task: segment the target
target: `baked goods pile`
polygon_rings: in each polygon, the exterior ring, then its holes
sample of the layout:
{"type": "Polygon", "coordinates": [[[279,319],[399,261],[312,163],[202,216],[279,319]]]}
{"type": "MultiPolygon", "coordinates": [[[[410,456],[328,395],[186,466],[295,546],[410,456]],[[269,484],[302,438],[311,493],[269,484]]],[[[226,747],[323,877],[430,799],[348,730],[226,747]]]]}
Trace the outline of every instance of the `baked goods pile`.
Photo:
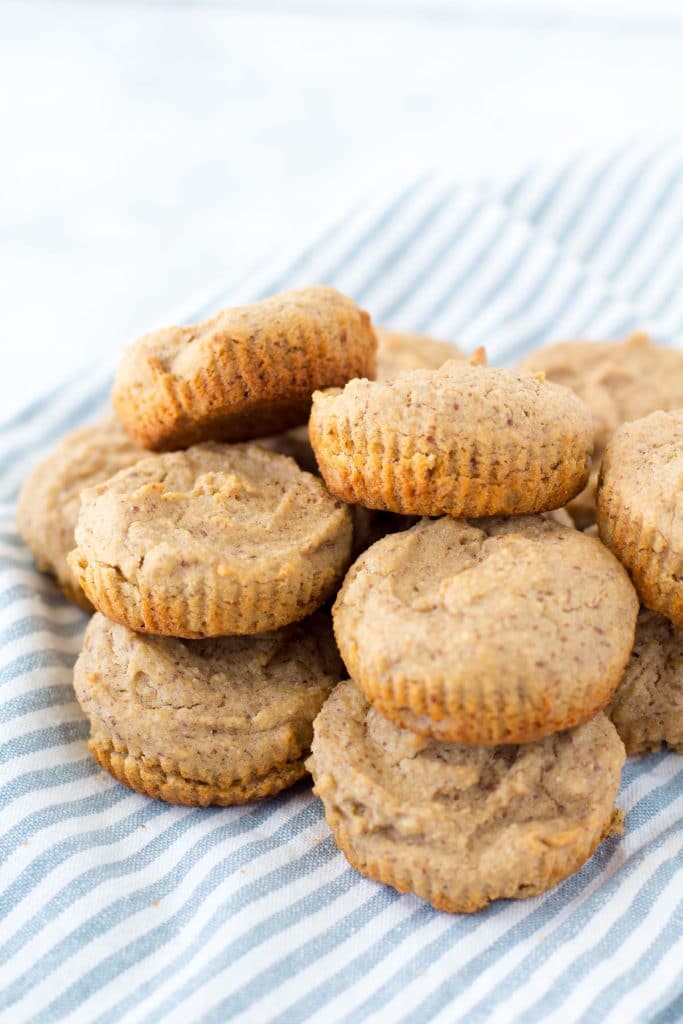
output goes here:
{"type": "Polygon", "coordinates": [[[683,356],[638,335],[621,344],[569,342],[537,352],[515,371],[489,367],[481,350],[468,359],[452,344],[373,328],[368,314],[330,287],[315,286],[222,312],[201,325],[156,331],[128,348],[111,395],[117,415],[71,435],[29,476],[20,498],[17,521],[41,568],[53,575],[68,598],[93,613],[73,675],[76,695],[91,724],[91,754],[119,781],[152,797],[193,806],[230,805],[274,795],[310,772],[336,842],[357,870],[446,910],[470,912],[498,898],[539,894],[580,867],[604,838],[623,829],[616,801],[624,755],[683,745],[683,356]]]}

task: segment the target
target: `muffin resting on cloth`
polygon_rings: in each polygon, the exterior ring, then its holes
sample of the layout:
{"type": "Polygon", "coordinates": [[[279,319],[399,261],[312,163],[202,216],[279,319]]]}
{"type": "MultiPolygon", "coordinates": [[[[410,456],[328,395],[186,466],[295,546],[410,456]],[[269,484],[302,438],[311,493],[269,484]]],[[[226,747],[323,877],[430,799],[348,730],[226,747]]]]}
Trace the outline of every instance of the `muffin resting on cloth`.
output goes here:
{"type": "Polygon", "coordinates": [[[538,895],[581,867],[604,837],[621,830],[621,817],[614,807],[625,753],[617,732],[603,713],[577,728],[530,744],[489,748],[437,743],[396,727],[370,706],[351,681],[338,685],[316,719],[309,767],[337,844],[356,869],[403,892],[412,891],[442,910],[472,912],[499,898],[520,898],[538,895]]]}

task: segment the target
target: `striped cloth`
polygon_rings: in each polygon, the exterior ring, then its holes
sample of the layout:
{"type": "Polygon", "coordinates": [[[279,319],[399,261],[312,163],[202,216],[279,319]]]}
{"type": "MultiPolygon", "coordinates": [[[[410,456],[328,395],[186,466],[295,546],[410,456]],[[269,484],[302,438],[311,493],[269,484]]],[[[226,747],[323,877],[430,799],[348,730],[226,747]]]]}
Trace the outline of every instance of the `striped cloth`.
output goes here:
{"type": "MultiPolygon", "coordinates": [[[[667,753],[627,763],[619,803],[628,812],[626,836],[605,842],[584,869],[545,896],[522,902],[500,902],[474,916],[451,916],[358,876],[334,848],[317,801],[305,790],[244,808],[196,810],[172,807],[132,794],[98,770],[86,753],[87,727],[69,684],[86,617],[63,600],[49,580],[37,573],[12,519],[17,489],[28,468],[64,431],[101,412],[112,368],[104,366],[35,403],[0,429],[0,797],[2,837],[0,841],[0,1019],[14,1024],[64,1021],[127,1024],[135,1022],[407,1022],[680,1022],[683,1018],[683,760],[667,753]]],[[[485,343],[493,363],[512,362],[537,343],[564,336],[617,337],[641,325],[671,344],[683,339],[683,154],[677,150],[627,148],[608,155],[577,158],[565,166],[528,172],[505,188],[461,187],[432,176],[362,204],[304,251],[215,300],[213,307],[305,283],[332,282],[370,309],[376,320],[455,339],[470,348],[485,343]]]]}

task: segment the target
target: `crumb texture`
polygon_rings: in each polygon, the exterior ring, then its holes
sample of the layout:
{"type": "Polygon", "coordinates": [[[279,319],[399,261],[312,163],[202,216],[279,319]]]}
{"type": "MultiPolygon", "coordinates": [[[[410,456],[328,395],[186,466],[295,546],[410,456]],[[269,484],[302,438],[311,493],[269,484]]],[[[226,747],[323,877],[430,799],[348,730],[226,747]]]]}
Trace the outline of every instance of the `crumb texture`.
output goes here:
{"type": "Polygon", "coordinates": [[[604,837],[619,827],[614,807],[625,750],[613,726],[603,713],[576,729],[527,745],[486,748],[437,743],[396,727],[371,707],[350,680],[339,684],[317,718],[309,766],[328,821],[343,852],[361,872],[404,891],[412,891],[444,910],[471,912],[500,897],[517,898],[539,894],[580,867],[604,837]]]}
{"type": "Polygon", "coordinates": [[[201,324],[158,330],[140,339],[123,354],[111,398],[125,426],[142,446],[159,450],[177,448],[208,440],[240,441],[279,432],[307,421],[313,391],[319,388],[342,385],[353,376],[374,376],[376,367],[376,338],[368,315],[350,299],[328,286],[315,286],[277,295],[247,306],[226,309],[201,324]]]}
{"type": "Polygon", "coordinates": [[[100,763],[126,784],[171,802],[210,803],[235,802],[276,791],[278,779],[290,784],[304,773],[303,760],[311,746],[312,722],[343,670],[333,639],[329,616],[321,612],[300,624],[254,637],[224,637],[194,641],[141,635],[96,614],[91,620],[74,673],[76,695],[91,724],[91,748],[100,763]]]}
{"type": "Polygon", "coordinates": [[[547,378],[576,392],[591,410],[593,417],[596,456],[600,456],[613,432],[624,422],[640,418],[658,410],[668,410],[683,406],[683,353],[667,346],[657,344],[646,334],[638,332],[619,342],[566,341],[539,349],[524,359],[519,367],[528,371],[543,371],[547,378]]]}
{"type": "Polygon", "coordinates": [[[343,575],[350,555],[352,528],[349,510],[327,492],[319,479],[300,470],[292,459],[271,453],[257,445],[223,445],[208,443],[181,452],[152,455],[103,484],[85,490],[76,532],[77,550],[70,555],[71,564],[94,606],[111,618],[137,630],[188,637],[259,632],[302,619],[327,599],[343,575]]]}
{"type": "Polygon", "coordinates": [[[589,410],[570,390],[532,376],[451,359],[438,370],[414,370],[389,381],[352,380],[341,390],[315,393],[309,431],[320,470],[330,490],[346,501],[405,514],[469,516],[522,514],[560,507],[586,484],[592,446],[592,425],[589,410]]]}
{"type": "Polygon", "coordinates": [[[533,740],[584,721],[607,704],[620,681],[633,644],[638,605],[636,594],[620,564],[599,541],[541,516],[504,520],[457,521],[452,519],[424,520],[408,531],[382,539],[359,558],[349,572],[334,606],[335,635],[349,673],[376,707],[399,724],[442,740],[489,745],[533,740]]]}
{"type": "Polygon", "coordinates": [[[588,486],[570,505],[570,511],[580,529],[594,524],[597,476],[605,447],[610,437],[622,423],[640,418],[658,410],[670,410],[683,406],[683,352],[656,343],[645,333],[637,332],[620,342],[567,341],[540,348],[522,361],[519,368],[530,371],[543,371],[548,379],[570,388],[579,395],[590,409],[593,417],[594,441],[593,469],[588,486]]]}

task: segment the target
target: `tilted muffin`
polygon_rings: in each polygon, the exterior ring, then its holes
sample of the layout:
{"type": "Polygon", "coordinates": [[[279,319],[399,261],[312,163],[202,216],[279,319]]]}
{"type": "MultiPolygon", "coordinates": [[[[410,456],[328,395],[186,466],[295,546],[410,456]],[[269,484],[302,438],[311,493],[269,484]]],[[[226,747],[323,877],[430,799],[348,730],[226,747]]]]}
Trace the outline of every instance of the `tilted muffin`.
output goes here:
{"type": "Polygon", "coordinates": [[[271,795],[293,784],[306,773],[304,763],[312,739],[312,722],[343,670],[334,643],[328,614],[318,613],[304,623],[254,637],[224,637],[195,641],[140,635],[97,614],[91,619],[73,675],[77,698],[91,725],[90,750],[100,765],[125,785],[156,798],[187,805],[231,805],[271,795]]]}
{"type": "Polygon", "coordinates": [[[277,628],[303,618],[320,606],[335,590],[350,557],[352,528],[349,509],[329,495],[319,479],[300,470],[292,459],[269,452],[257,445],[224,445],[209,443],[179,452],[149,456],[101,485],[84,491],[76,533],[77,548],[69,557],[70,566],[94,606],[108,617],[135,630],[191,638],[229,634],[248,634],[277,628]]]}
{"type": "Polygon", "coordinates": [[[599,541],[539,516],[504,520],[459,521],[451,519],[423,520],[410,530],[380,540],[352,565],[333,608],[336,639],[349,674],[376,708],[399,725],[443,741],[483,745],[528,742],[584,722],[608,703],[621,679],[633,645],[638,606],[636,595],[621,565],[599,541]]]}
{"type": "Polygon", "coordinates": [[[316,286],[280,294],[250,305],[225,309],[205,322],[191,326],[166,328],[144,336],[123,354],[111,398],[124,425],[141,446],[158,450],[177,448],[208,440],[237,441],[269,435],[306,422],[314,389],[341,385],[354,376],[375,375],[376,340],[368,315],[351,300],[328,286],[316,286]]]}
{"type": "Polygon", "coordinates": [[[357,870],[402,892],[411,891],[444,911],[473,912],[500,898],[526,898],[543,892],[581,867],[603,838],[623,829],[615,804],[625,752],[614,727],[602,713],[578,728],[529,744],[488,748],[465,746],[422,739],[392,724],[371,707],[350,680],[338,685],[315,721],[312,754],[307,763],[338,846],[357,870]]]}
{"type": "Polygon", "coordinates": [[[683,755],[683,632],[662,616],[645,609],[639,615],[634,648],[623,678],[609,706],[605,709],[625,745],[627,754],[634,755],[658,751],[663,744],[683,755]]]}
{"type": "Polygon", "coordinates": [[[375,327],[377,339],[377,379],[383,381],[392,379],[414,369],[437,369],[450,359],[465,359],[464,353],[453,343],[435,340],[420,334],[401,332],[382,327],[375,327]]]}
{"type": "Polygon", "coordinates": [[[82,489],[104,481],[121,469],[134,464],[145,454],[130,438],[115,416],[111,415],[98,422],[78,429],[61,439],[51,453],[33,469],[23,485],[17,507],[17,520],[20,532],[37,560],[39,569],[52,575],[67,598],[86,610],[93,609],[67,562],[67,556],[74,546],[74,532],[80,507],[80,494],[82,489]]]}
{"type": "Polygon", "coordinates": [[[593,470],[588,485],[570,504],[570,510],[579,528],[585,528],[595,522],[597,476],[605,446],[613,433],[622,423],[642,417],[656,410],[668,410],[683,406],[683,352],[656,343],[644,332],[636,332],[620,342],[565,341],[540,348],[521,361],[519,368],[528,371],[543,371],[548,379],[574,390],[589,407],[593,416],[594,438],[593,470]]]}
{"type": "Polygon", "coordinates": [[[683,410],[658,412],[620,427],[607,445],[601,468],[598,489],[597,515],[600,537],[627,569],[642,601],[647,607],[666,616],[678,627],[683,626],[683,471],[683,410]]]}
{"type": "Polygon", "coordinates": [[[322,475],[331,491],[345,501],[405,514],[469,516],[506,515],[545,511],[566,504],[586,483],[592,446],[592,425],[589,411],[571,391],[525,374],[452,360],[438,370],[415,370],[385,383],[354,379],[341,391],[315,392],[309,427],[311,440],[322,475]]]}

